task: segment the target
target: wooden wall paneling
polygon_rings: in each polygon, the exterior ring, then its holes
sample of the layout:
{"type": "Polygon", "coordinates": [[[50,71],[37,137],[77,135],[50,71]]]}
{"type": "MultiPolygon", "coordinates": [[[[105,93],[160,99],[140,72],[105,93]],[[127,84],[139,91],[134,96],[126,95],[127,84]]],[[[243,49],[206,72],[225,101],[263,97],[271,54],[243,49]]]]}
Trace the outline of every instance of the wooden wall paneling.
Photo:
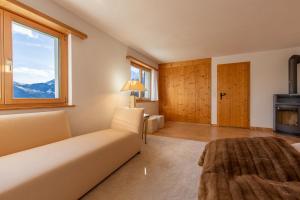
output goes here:
{"type": "Polygon", "coordinates": [[[168,94],[167,88],[169,88],[167,79],[166,74],[166,68],[161,68],[159,71],[159,94],[160,98],[159,109],[162,115],[163,114],[166,118],[170,118],[169,117],[166,111],[167,110],[166,108],[167,106],[166,97],[168,94]],[[162,95],[163,94],[165,95],[162,95]]]}
{"type": "Polygon", "coordinates": [[[177,83],[178,84],[176,90],[177,88],[177,96],[176,94],[177,102],[178,106],[177,115],[176,121],[184,121],[185,113],[185,105],[184,100],[185,102],[184,95],[184,68],[180,67],[176,68],[178,69],[177,74],[178,72],[177,83]]]}
{"type": "Polygon", "coordinates": [[[176,102],[176,98],[172,98],[175,96],[176,96],[176,90],[174,86],[175,86],[176,79],[176,73],[174,68],[170,68],[169,70],[170,76],[169,75],[170,81],[170,89],[169,87],[170,94],[167,99],[169,103],[169,108],[168,113],[169,111],[169,116],[170,120],[174,121],[176,118],[175,113],[176,115],[176,106],[177,106],[176,102]]]}
{"type": "Polygon", "coordinates": [[[164,104],[163,99],[161,96],[162,93],[165,93],[164,89],[162,88],[165,87],[165,79],[163,73],[164,75],[164,69],[160,69],[162,70],[159,70],[158,77],[158,81],[159,79],[158,84],[159,82],[158,86],[159,100],[159,110],[162,114],[166,115],[163,113],[163,109],[162,108],[164,104]]]}
{"type": "Polygon", "coordinates": [[[160,108],[160,113],[166,116],[166,120],[173,121],[193,122],[200,123],[210,123],[211,119],[210,113],[211,111],[210,107],[211,91],[211,59],[203,59],[199,60],[169,63],[159,65],[159,80],[160,108]]]}
{"type": "MultiPolygon", "coordinates": [[[[178,92],[177,90],[179,85],[178,80],[178,68],[172,68],[170,69],[171,73],[172,85],[171,87],[172,91],[172,97],[177,96],[178,96],[178,92]]],[[[178,99],[176,98],[172,98],[171,111],[170,109],[171,120],[173,121],[177,121],[178,115],[178,99]]]]}
{"type": "Polygon", "coordinates": [[[211,89],[210,85],[211,81],[211,68],[206,66],[208,66],[211,64],[203,63],[196,66],[195,72],[196,78],[197,76],[196,83],[196,121],[199,123],[208,124],[212,121],[210,121],[211,117],[211,109],[210,111],[211,103],[211,89]]]}
{"type": "Polygon", "coordinates": [[[193,65],[185,65],[187,66],[183,66],[184,70],[184,100],[185,110],[184,121],[187,122],[195,122],[196,106],[196,101],[195,97],[196,93],[196,83],[195,78],[194,69],[193,65]]]}

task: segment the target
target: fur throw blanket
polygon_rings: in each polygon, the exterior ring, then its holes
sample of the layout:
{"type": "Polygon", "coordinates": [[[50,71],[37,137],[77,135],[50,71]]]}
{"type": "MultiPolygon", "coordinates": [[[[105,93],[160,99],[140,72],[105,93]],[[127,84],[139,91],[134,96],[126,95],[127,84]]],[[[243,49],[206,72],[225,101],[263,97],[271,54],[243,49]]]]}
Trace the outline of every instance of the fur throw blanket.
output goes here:
{"type": "Polygon", "coordinates": [[[259,137],[255,138],[246,138],[224,139],[213,141],[206,145],[205,149],[198,164],[203,167],[200,184],[199,193],[199,200],[253,200],[257,199],[266,200],[280,199],[281,200],[300,199],[300,153],[282,139],[273,137],[259,137]]]}

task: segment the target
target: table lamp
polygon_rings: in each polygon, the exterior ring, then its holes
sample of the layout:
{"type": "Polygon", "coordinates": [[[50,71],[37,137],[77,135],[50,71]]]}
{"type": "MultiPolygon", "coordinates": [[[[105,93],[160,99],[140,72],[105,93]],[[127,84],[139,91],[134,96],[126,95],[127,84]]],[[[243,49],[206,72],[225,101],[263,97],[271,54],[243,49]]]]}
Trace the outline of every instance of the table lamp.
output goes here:
{"type": "Polygon", "coordinates": [[[137,92],[144,91],[145,91],[145,88],[143,84],[139,81],[133,80],[129,80],[131,81],[127,81],[122,88],[121,91],[129,91],[131,92],[130,96],[129,107],[132,108],[136,107],[136,95],[135,97],[134,92],[139,91],[137,92]]]}

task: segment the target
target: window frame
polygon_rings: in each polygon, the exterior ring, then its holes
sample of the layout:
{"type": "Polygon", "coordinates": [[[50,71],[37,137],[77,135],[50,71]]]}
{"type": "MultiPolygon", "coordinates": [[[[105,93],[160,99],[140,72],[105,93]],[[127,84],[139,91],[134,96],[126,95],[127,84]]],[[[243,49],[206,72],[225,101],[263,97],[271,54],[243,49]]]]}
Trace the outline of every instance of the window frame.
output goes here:
{"type": "Polygon", "coordinates": [[[3,26],[3,18],[4,12],[1,8],[0,10],[0,44],[3,44],[1,45],[0,46],[0,51],[2,55],[0,55],[0,105],[4,104],[4,72],[3,55],[4,48],[3,41],[3,33],[4,35],[3,26]]]}
{"type": "MultiPolygon", "coordinates": [[[[143,70],[149,72],[150,74],[150,83],[149,98],[141,97],[141,92],[139,92],[139,96],[137,98],[138,101],[151,101],[152,91],[152,70],[136,63],[131,61],[130,63],[131,65],[129,66],[139,69],[139,74],[140,80],[139,80],[141,83],[142,76],[142,72],[143,70]]],[[[130,78],[131,80],[131,77],[130,78]]]]}
{"type": "Polygon", "coordinates": [[[0,57],[0,62],[2,63],[1,78],[2,76],[1,83],[2,87],[1,94],[0,109],[11,108],[42,107],[59,107],[68,105],[68,37],[66,34],[59,32],[39,23],[12,13],[8,11],[0,9],[0,15],[1,19],[0,28],[0,43],[2,39],[2,48],[0,51],[4,53],[0,57]],[[43,98],[39,99],[35,98],[13,98],[13,73],[12,66],[7,68],[6,63],[7,59],[12,61],[12,21],[26,26],[36,30],[55,37],[59,39],[59,70],[58,74],[59,80],[59,98],[51,99],[43,98]]]}

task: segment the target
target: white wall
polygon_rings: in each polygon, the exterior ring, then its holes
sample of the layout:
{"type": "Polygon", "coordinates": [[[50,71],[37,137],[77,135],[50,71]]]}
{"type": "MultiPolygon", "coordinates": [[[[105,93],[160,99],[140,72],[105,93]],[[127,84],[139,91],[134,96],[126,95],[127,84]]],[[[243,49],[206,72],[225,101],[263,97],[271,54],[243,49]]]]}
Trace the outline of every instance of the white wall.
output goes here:
{"type": "MultiPolygon", "coordinates": [[[[72,86],[73,90],[73,103],[77,107],[67,109],[70,117],[73,134],[76,135],[108,127],[115,107],[121,105],[126,105],[128,102],[128,94],[121,93],[119,91],[123,84],[130,78],[129,65],[125,58],[127,54],[134,56],[153,66],[157,66],[156,62],[142,55],[104,33],[95,28],[51,1],[52,0],[20,0],[25,3],[88,34],[89,38],[86,40],[81,40],[76,37],[72,37],[72,74],[73,82],[72,86]]],[[[296,54],[300,54],[300,48],[292,48],[273,51],[243,54],[212,58],[212,123],[217,123],[217,78],[216,71],[218,63],[225,63],[247,61],[251,61],[251,97],[250,122],[251,126],[260,127],[272,127],[272,95],[276,93],[288,93],[288,60],[291,55],[296,54]]],[[[138,104],[138,107],[146,107],[146,112],[154,114],[158,112],[158,102],[148,103],[138,104]]],[[[42,110],[16,111],[1,111],[0,114],[47,111],[44,109],[42,110]]]]}
{"type": "MultiPolygon", "coordinates": [[[[273,102],[273,94],[288,93],[288,58],[294,54],[300,54],[300,48],[294,48],[277,50],[262,52],[226,56],[222,57],[212,57],[212,108],[211,112],[213,125],[217,123],[217,64],[230,63],[247,61],[251,61],[250,74],[250,127],[261,127],[272,128],[273,124],[273,112],[272,108],[273,102]]],[[[298,82],[298,88],[300,88],[299,81],[298,82]]],[[[300,80],[300,75],[298,72],[298,76],[300,80]]]]}
{"type": "MultiPolygon", "coordinates": [[[[157,67],[157,63],[143,56],[111,37],[95,28],[51,1],[49,0],[22,0],[20,1],[43,12],[51,16],[88,34],[88,39],[82,40],[76,37],[71,37],[72,47],[71,51],[72,53],[72,97],[73,103],[77,107],[66,109],[69,114],[73,135],[77,135],[86,133],[100,129],[108,128],[114,111],[117,106],[128,105],[128,98],[127,94],[121,93],[120,90],[123,85],[130,77],[130,70],[128,62],[126,58],[127,53],[138,55],[140,59],[157,67]]],[[[48,111],[45,109],[41,110],[13,111],[0,111],[1,114],[48,111]]]]}

